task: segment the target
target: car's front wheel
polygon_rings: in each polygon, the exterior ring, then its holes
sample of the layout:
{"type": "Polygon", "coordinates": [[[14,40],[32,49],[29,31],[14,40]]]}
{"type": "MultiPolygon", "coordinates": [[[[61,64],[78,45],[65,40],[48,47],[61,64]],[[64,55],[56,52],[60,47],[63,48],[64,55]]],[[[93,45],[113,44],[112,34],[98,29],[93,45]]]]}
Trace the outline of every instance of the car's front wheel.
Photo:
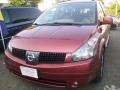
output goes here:
{"type": "Polygon", "coordinates": [[[107,39],[105,46],[106,48],[108,46],[110,38],[110,34],[109,32],[107,39]]]}
{"type": "Polygon", "coordinates": [[[99,72],[95,79],[93,81],[96,83],[100,82],[102,80],[103,74],[104,62],[104,52],[102,52],[101,56],[101,60],[99,72]]]}

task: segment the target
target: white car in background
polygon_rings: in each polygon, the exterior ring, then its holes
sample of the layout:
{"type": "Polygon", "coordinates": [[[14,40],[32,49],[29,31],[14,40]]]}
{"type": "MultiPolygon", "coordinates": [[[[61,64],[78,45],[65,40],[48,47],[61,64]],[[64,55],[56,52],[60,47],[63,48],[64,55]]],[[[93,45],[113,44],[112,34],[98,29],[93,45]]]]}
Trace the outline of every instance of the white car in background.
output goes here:
{"type": "Polygon", "coordinates": [[[113,23],[111,27],[113,29],[115,29],[119,26],[120,20],[117,16],[112,16],[113,20],[113,23]]]}
{"type": "Polygon", "coordinates": [[[120,17],[118,17],[118,26],[120,26],[120,17]]]}

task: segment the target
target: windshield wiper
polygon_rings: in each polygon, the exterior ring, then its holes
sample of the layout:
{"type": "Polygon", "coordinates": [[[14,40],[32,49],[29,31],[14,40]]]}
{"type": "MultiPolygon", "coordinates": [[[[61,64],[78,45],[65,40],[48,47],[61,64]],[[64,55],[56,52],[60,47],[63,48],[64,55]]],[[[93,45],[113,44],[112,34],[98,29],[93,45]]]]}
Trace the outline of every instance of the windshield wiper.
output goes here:
{"type": "Polygon", "coordinates": [[[37,23],[33,23],[33,25],[39,26],[41,25],[37,23]]]}
{"type": "Polygon", "coordinates": [[[50,23],[40,24],[34,23],[34,25],[42,26],[47,25],[51,25],[49,26],[54,25],[82,25],[79,23],[75,23],[63,22],[54,22],[50,23]]]}
{"type": "Polygon", "coordinates": [[[76,23],[72,22],[73,23],[65,22],[55,22],[52,24],[64,25],[82,25],[80,23],[76,23]]]}
{"type": "Polygon", "coordinates": [[[47,23],[43,24],[33,23],[33,25],[40,26],[49,25],[53,25],[53,23],[47,23]]]}

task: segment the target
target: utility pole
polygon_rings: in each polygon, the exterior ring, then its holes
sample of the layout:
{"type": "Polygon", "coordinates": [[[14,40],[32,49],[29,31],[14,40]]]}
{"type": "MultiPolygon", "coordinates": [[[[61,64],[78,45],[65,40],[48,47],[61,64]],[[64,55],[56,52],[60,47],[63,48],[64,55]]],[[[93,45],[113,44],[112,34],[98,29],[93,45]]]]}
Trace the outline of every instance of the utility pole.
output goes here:
{"type": "Polygon", "coordinates": [[[1,40],[3,45],[4,51],[6,49],[4,39],[2,29],[0,25],[0,30],[1,40]]]}
{"type": "Polygon", "coordinates": [[[116,17],[118,14],[118,1],[116,0],[116,17]]]}

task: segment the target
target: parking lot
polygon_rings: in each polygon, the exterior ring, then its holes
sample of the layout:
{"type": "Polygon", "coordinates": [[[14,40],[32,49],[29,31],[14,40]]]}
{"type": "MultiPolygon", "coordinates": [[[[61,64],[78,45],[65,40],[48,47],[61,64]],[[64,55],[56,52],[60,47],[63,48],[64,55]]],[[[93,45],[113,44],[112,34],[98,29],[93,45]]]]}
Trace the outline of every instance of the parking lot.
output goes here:
{"type": "MultiPolygon", "coordinates": [[[[94,84],[92,83],[84,87],[82,87],[75,90],[104,90],[104,88],[108,86],[113,88],[117,88],[117,89],[118,90],[119,87],[120,89],[120,28],[117,28],[117,30],[112,30],[110,36],[110,40],[109,45],[106,50],[105,57],[104,74],[103,80],[99,83],[98,84],[94,84]]],[[[14,75],[7,70],[5,66],[3,56],[4,58],[4,54],[2,51],[0,54],[0,90],[61,90],[61,89],[50,87],[42,85],[40,85],[26,81],[27,80],[23,80],[14,75]]],[[[117,90],[115,89],[113,89],[113,90],[117,90]]],[[[105,90],[107,90],[106,88],[105,90]]]]}

